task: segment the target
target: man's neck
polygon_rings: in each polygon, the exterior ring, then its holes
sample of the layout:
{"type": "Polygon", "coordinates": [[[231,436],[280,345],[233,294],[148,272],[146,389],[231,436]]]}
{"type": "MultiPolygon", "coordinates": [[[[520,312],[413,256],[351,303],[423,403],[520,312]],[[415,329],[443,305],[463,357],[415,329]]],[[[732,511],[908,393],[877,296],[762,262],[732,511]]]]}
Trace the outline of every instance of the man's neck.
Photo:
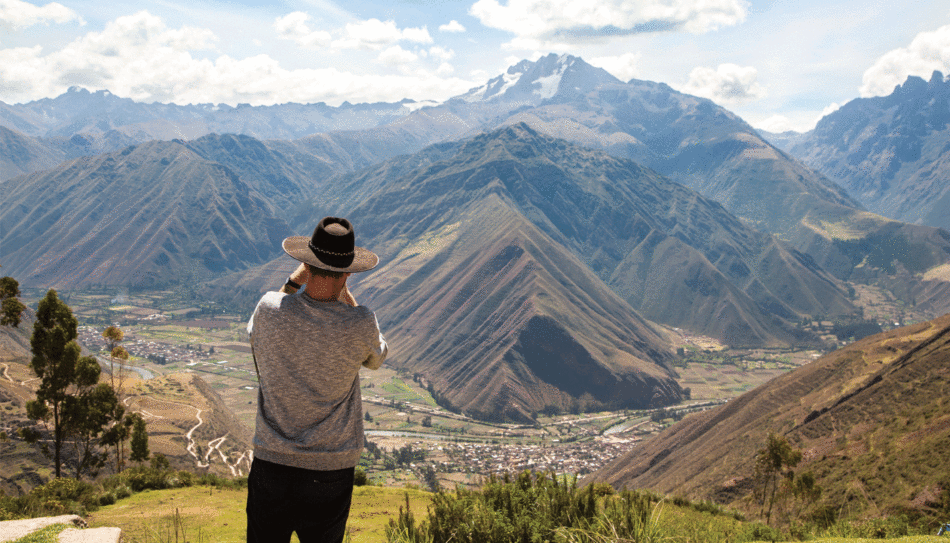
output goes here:
{"type": "Polygon", "coordinates": [[[312,277],[306,285],[305,292],[311,298],[318,301],[328,302],[337,301],[342,290],[345,285],[345,281],[339,282],[323,278],[316,277],[312,277]]]}

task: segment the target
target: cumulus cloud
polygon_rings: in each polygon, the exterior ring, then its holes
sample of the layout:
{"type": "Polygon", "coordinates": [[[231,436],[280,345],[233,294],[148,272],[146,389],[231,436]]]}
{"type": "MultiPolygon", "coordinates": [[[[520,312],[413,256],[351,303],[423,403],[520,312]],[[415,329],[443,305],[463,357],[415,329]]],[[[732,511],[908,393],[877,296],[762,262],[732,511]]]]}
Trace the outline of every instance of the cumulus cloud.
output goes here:
{"type": "MultiPolygon", "coordinates": [[[[55,51],[45,52],[40,46],[0,49],[0,101],[19,102],[59,95],[75,84],[93,90],[107,89],[117,95],[147,102],[255,104],[264,105],[287,102],[325,102],[336,105],[346,100],[353,102],[396,101],[406,97],[444,99],[463,93],[474,85],[471,81],[418,70],[398,75],[353,73],[336,69],[284,69],[276,60],[264,54],[240,59],[225,56],[195,55],[197,51],[213,51],[218,38],[209,30],[189,27],[168,28],[161,19],[144,11],[109,22],[101,32],[91,32],[55,51]]],[[[398,59],[400,52],[395,50],[389,53],[391,59],[398,59]]]]}
{"type": "Polygon", "coordinates": [[[753,123],[753,126],[758,129],[773,133],[781,133],[789,131],[797,131],[788,117],[781,115],[773,115],[760,122],[753,123]]]}
{"type": "Polygon", "coordinates": [[[833,103],[823,109],[816,120],[816,122],[822,118],[838,110],[842,106],[837,103],[833,103]]]}
{"type": "Polygon", "coordinates": [[[49,24],[50,22],[63,23],[74,21],[85,24],[81,17],[72,10],[58,3],[54,2],[39,6],[19,0],[0,0],[0,28],[7,26],[17,29],[31,26],[42,23],[49,24]]]}
{"type": "Polygon", "coordinates": [[[433,57],[445,61],[449,60],[454,57],[454,50],[448,49],[438,46],[434,46],[428,50],[428,54],[433,57]]]}
{"type": "Polygon", "coordinates": [[[629,52],[618,56],[601,57],[591,58],[590,64],[604,69],[622,81],[628,81],[638,76],[639,72],[638,65],[642,54],[629,52]]]}
{"type": "Polygon", "coordinates": [[[915,75],[928,80],[935,69],[946,75],[950,70],[950,24],[933,31],[919,33],[908,47],[895,49],[882,56],[863,74],[863,84],[860,90],[861,97],[882,96],[889,95],[897,85],[904,83],[908,76],[915,75]]]}
{"type": "Polygon", "coordinates": [[[454,72],[454,67],[447,62],[441,62],[437,70],[437,74],[443,76],[448,76],[454,72]]]}
{"type": "Polygon", "coordinates": [[[374,18],[364,21],[347,24],[344,30],[344,37],[333,42],[334,47],[346,49],[351,48],[379,50],[403,40],[422,44],[432,43],[433,41],[426,28],[427,27],[399,29],[394,21],[382,21],[374,18]]]}
{"type": "Polygon", "coordinates": [[[466,28],[456,20],[451,20],[449,23],[438,26],[438,30],[441,32],[458,33],[465,32],[466,28]]]}
{"type": "Polygon", "coordinates": [[[757,70],[752,67],[743,67],[733,64],[721,64],[715,69],[707,67],[699,67],[692,69],[688,83],[679,90],[685,93],[708,98],[719,104],[732,105],[742,104],[766,96],[766,90],[757,83],[757,70]]]}
{"type": "Polygon", "coordinates": [[[330,33],[325,31],[313,30],[308,26],[307,21],[311,18],[308,14],[297,11],[276,19],[273,25],[274,28],[280,38],[293,41],[302,47],[320,47],[330,45],[332,38],[330,33]]]}
{"type": "Polygon", "coordinates": [[[398,65],[410,63],[418,59],[418,55],[403,49],[399,45],[389,47],[378,56],[378,60],[383,63],[389,65],[398,65]]]}
{"type": "Polygon", "coordinates": [[[487,26],[511,32],[522,40],[521,46],[584,41],[625,35],[666,31],[685,31],[699,34],[740,23],[745,19],[748,6],[746,0],[578,0],[508,0],[507,5],[500,4],[498,0],[477,0],[468,12],[487,26]]]}

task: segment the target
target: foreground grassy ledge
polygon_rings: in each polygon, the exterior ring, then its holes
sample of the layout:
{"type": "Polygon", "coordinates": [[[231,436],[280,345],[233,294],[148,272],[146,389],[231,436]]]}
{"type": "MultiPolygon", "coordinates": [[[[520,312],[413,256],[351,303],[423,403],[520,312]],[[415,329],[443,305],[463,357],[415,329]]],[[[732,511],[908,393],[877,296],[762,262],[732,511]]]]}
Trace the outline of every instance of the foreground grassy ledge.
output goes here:
{"type": "MultiPolygon", "coordinates": [[[[124,541],[130,542],[175,541],[175,531],[186,536],[182,539],[193,543],[206,542],[245,542],[246,519],[245,514],[246,489],[232,489],[209,487],[187,487],[175,489],[143,491],[90,514],[87,521],[91,527],[113,526],[122,528],[124,541]]],[[[355,488],[348,528],[353,542],[386,542],[386,525],[390,519],[398,517],[400,506],[405,507],[407,494],[414,515],[424,516],[432,495],[418,490],[364,486],[355,488]]]]}
{"type": "MultiPolygon", "coordinates": [[[[617,491],[602,482],[578,488],[573,478],[525,472],[515,476],[491,477],[477,490],[458,489],[450,492],[428,493],[417,489],[370,486],[356,486],[348,527],[351,542],[431,543],[546,543],[747,543],[757,541],[814,540],[845,541],[920,536],[906,541],[949,542],[950,538],[933,536],[932,519],[911,524],[905,517],[826,522],[805,517],[778,530],[710,502],[658,495],[648,491],[617,491]]],[[[0,518],[34,517],[66,513],[84,514],[91,527],[119,527],[125,543],[188,541],[193,543],[244,541],[245,531],[246,478],[231,479],[168,469],[137,467],[93,484],[67,479],[56,479],[20,498],[0,497],[0,518]]]]}
{"type": "MultiPolygon", "coordinates": [[[[130,543],[174,541],[176,529],[182,541],[227,543],[245,541],[245,508],[246,491],[242,489],[220,489],[212,487],[189,487],[184,488],[142,492],[90,514],[88,520],[90,527],[115,526],[122,528],[124,541],[130,543]]],[[[355,543],[387,543],[386,528],[391,519],[397,519],[408,498],[412,513],[417,519],[424,518],[434,495],[420,490],[380,487],[357,487],[354,492],[354,499],[348,526],[351,541],[355,543]]],[[[722,530],[739,529],[744,525],[751,525],[726,516],[680,507],[668,503],[659,507],[658,526],[663,533],[659,540],[671,543],[727,542],[722,530]]],[[[925,535],[888,539],[898,543],[947,543],[950,538],[925,535]]],[[[863,538],[826,537],[813,540],[819,543],[871,543],[881,539],[863,538]]],[[[632,540],[585,538],[581,535],[564,533],[560,538],[552,537],[548,541],[581,541],[624,542],[632,540]]]]}
{"type": "MultiPolygon", "coordinates": [[[[488,543],[523,542],[607,543],[626,542],[738,543],[798,539],[856,540],[904,537],[929,530],[911,526],[904,518],[891,518],[852,523],[839,521],[829,526],[802,524],[782,531],[745,519],[743,515],[709,502],[692,502],[683,498],[662,497],[646,491],[615,491],[607,485],[597,484],[578,489],[574,480],[558,476],[522,474],[514,477],[489,478],[480,490],[463,490],[433,494],[414,489],[366,486],[356,487],[348,527],[351,541],[409,543],[483,542],[488,543]]],[[[142,491],[90,514],[89,526],[119,526],[127,542],[170,541],[179,537],[184,541],[244,541],[246,488],[239,484],[226,484],[142,491]]],[[[948,539],[920,535],[906,540],[944,542],[948,539]]]]}

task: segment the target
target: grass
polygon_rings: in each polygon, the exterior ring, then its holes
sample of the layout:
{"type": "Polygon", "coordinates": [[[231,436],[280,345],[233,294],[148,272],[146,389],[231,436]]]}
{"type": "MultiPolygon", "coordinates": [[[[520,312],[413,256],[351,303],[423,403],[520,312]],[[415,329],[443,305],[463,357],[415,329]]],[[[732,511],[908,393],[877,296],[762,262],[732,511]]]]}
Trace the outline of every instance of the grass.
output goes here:
{"type": "Polygon", "coordinates": [[[53,524],[14,541],[13,543],[57,543],[60,532],[72,526],[65,524],[53,524]]]}
{"type": "MultiPolygon", "coordinates": [[[[247,490],[220,489],[211,487],[190,487],[177,489],[142,492],[92,513],[87,521],[90,527],[118,527],[122,529],[124,543],[149,543],[157,541],[167,541],[178,525],[179,534],[183,529],[190,542],[241,542],[245,540],[246,522],[245,509],[247,490]]],[[[355,488],[348,526],[352,542],[381,543],[386,541],[385,528],[391,518],[395,517],[408,494],[414,515],[424,516],[431,495],[421,490],[366,486],[355,488]]]]}
{"type": "MultiPolygon", "coordinates": [[[[888,543],[946,543],[950,538],[933,535],[925,535],[921,536],[906,536],[897,538],[887,539],[888,543]]],[[[880,543],[882,539],[858,538],[853,538],[836,537],[832,538],[821,538],[809,540],[809,543],[880,543]]]]}

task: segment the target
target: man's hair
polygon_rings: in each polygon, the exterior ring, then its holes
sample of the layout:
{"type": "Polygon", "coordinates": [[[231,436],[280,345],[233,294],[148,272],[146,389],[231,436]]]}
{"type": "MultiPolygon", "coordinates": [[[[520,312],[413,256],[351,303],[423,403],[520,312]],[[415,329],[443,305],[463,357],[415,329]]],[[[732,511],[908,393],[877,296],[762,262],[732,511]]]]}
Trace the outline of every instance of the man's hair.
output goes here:
{"type": "Polygon", "coordinates": [[[327,270],[308,264],[307,263],[311,276],[318,277],[330,279],[337,279],[343,276],[345,272],[339,272],[327,270]]]}

